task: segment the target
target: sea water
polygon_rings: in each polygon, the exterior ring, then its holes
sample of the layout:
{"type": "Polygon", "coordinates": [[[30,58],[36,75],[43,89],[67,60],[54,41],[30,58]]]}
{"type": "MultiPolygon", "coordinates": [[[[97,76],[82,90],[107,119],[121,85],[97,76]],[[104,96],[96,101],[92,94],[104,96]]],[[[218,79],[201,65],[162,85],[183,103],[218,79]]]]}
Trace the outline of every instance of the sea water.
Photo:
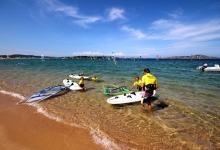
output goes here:
{"type": "MultiPolygon", "coordinates": [[[[82,72],[86,75],[91,76],[96,75],[99,79],[97,82],[85,80],[85,85],[87,89],[85,92],[75,91],[71,91],[63,95],[45,100],[34,105],[38,107],[38,111],[49,117],[70,125],[90,130],[95,142],[102,145],[107,149],[211,149],[220,149],[220,72],[203,72],[196,70],[197,66],[207,63],[211,66],[215,64],[220,64],[220,60],[169,60],[161,59],[157,61],[153,59],[139,59],[134,60],[128,59],[117,60],[117,64],[110,60],[104,59],[97,59],[93,61],[89,59],[10,59],[8,60],[0,60],[0,90],[10,92],[17,93],[23,97],[27,97],[37,92],[46,87],[58,85],[62,85],[63,79],[69,78],[69,74],[82,72]],[[152,103],[153,107],[153,111],[149,111],[148,109],[142,110],[139,102],[130,104],[118,105],[110,105],[106,101],[110,96],[103,94],[103,84],[113,84],[130,88],[134,82],[135,76],[142,77],[144,68],[149,68],[152,74],[156,76],[159,84],[157,91],[157,96],[152,103]]],[[[77,82],[77,79],[71,79],[77,82]]]]}

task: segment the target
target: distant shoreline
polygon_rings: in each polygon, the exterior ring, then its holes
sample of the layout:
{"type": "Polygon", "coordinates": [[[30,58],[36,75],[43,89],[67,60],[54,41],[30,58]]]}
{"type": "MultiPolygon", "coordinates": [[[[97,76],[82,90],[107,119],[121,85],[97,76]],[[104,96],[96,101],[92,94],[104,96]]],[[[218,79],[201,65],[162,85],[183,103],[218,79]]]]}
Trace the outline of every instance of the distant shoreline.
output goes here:
{"type": "MultiPolygon", "coordinates": [[[[190,60],[199,59],[220,59],[220,57],[215,57],[203,55],[197,54],[199,55],[183,56],[172,56],[160,58],[150,58],[134,57],[116,57],[116,59],[131,59],[135,60],[144,59],[158,59],[156,60],[165,59],[192,59],[190,60]]],[[[93,59],[91,60],[100,59],[114,59],[114,56],[64,56],[58,57],[48,56],[44,56],[43,60],[44,59],[93,59]]],[[[0,55],[0,59],[41,59],[42,56],[28,55],[16,54],[12,54],[14,55],[0,55]]]]}

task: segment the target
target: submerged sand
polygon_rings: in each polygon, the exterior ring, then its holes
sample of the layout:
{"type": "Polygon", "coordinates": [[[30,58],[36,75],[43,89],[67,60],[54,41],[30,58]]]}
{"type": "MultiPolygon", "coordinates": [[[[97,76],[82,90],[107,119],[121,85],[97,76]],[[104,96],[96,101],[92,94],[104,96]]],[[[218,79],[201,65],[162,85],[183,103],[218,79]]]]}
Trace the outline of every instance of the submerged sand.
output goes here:
{"type": "Polygon", "coordinates": [[[62,149],[69,150],[75,149],[73,150],[91,149],[98,150],[105,149],[100,145],[95,144],[88,130],[70,126],[54,120],[48,118],[42,114],[38,113],[37,112],[36,108],[24,104],[20,105],[15,104],[20,100],[11,96],[0,93],[0,138],[0,149],[11,149],[16,150],[16,149],[20,150],[31,149],[37,149],[58,150],[62,149]]]}

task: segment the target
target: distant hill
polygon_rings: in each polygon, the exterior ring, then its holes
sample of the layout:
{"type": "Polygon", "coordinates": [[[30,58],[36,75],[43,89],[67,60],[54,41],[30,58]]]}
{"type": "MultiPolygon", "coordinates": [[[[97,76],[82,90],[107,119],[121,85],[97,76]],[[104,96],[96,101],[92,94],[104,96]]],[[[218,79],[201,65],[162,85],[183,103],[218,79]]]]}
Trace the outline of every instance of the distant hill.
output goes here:
{"type": "Polygon", "coordinates": [[[198,55],[184,56],[175,56],[163,57],[166,59],[220,59],[219,57],[205,56],[207,55],[196,54],[198,55]]]}
{"type": "MultiPolygon", "coordinates": [[[[60,58],[65,59],[113,59],[113,56],[66,56],[58,57],[48,56],[44,56],[45,59],[62,59],[60,58]]],[[[215,57],[209,56],[198,54],[197,55],[185,56],[172,56],[161,58],[159,59],[220,59],[220,57],[215,57]]],[[[22,59],[20,58],[27,59],[25,58],[30,59],[40,59],[41,57],[42,56],[31,55],[15,54],[11,55],[0,55],[0,59],[22,59]]],[[[154,58],[140,58],[143,59],[156,59],[154,58]]],[[[122,56],[122,58],[116,57],[118,59],[124,59],[122,56]]],[[[132,57],[130,58],[126,58],[129,59],[133,59],[132,57]]]]}
{"type": "MultiPolygon", "coordinates": [[[[59,59],[59,58],[62,59],[60,58],[65,59],[71,59],[75,58],[78,59],[80,58],[85,59],[105,59],[113,56],[91,56],[93,57],[89,56],[66,56],[58,57],[48,56],[44,56],[45,59],[54,59],[52,58],[59,59]]],[[[40,59],[41,57],[42,56],[30,55],[17,54],[13,54],[11,55],[0,55],[0,59],[27,59],[25,58],[30,59],[40,59]]]]}
{"type": "MultiPolygon", "coordinates": [[[[22,58],[39,58],[40,60],[41,56],[31,55],[15,54],[11,54],[13,55],[0,55],[0,58],[19,58],[17,59],[22,58]]],[[[55,58],[57,57],[45,56],[43,57],[46,58],[55,58]]]]}

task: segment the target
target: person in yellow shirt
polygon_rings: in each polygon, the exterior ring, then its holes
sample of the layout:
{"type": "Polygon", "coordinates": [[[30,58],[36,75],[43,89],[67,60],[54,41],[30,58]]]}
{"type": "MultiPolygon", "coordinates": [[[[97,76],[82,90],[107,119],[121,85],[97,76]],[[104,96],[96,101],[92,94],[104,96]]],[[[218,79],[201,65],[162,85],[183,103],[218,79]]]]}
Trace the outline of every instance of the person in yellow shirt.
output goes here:
{"type": "Polygon", "coordinates": [[[150,70],[147,68],[145,68],[143,73],[145,74],[142,77],[142,81],[141,88],[142,86],[142,91],[145,91],[142,96],[143,100],[142,98],[141,104],[142,108],[144,108],[144,104],[145,102],[148,103],[148,107],[151,111],[152,107],[151,102],[151,96],[153,95],[154,89],[155,91],[158,87],[158,83],[156,77],[151,74],[150,75],[150,70]],[[145,98],[146,97],[148,98],[145,98]]]}
{"type": "Polygon", "coordinates": [[[137,86],[138,91],[140,91],[142,90],[141,84],[142,82],[139,78],[139,76],[136,76],[135,79],[135,81],[131,88],[129,90],[131,91],[135,86],[136,84],[137,86]]]}
{"type": "Polygon", "coordinates": [[[85,92],[86,89],[84,85],[84,77],[81,77],[79,81],[79,85],[85,92]]]}
{"type": "Polygon", "coordinates": [[[91,79],[94,81],[97,81],[98,79],[95,74],[91,79]]]}

